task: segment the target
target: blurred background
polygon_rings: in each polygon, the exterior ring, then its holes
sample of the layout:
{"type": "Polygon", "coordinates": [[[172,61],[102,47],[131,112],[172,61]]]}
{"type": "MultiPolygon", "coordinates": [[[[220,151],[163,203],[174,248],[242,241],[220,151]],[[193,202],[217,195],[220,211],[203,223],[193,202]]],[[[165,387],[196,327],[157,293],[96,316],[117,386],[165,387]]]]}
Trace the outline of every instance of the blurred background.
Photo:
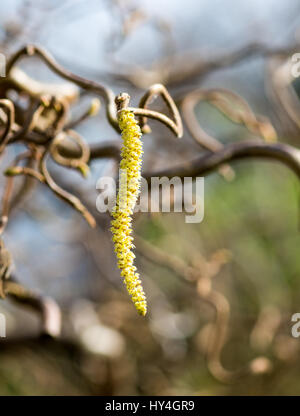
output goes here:
{"type": "MultiPolygon", "coordinates": [[[[7,395],[251,395],[272,394],[288,395],[300,393],[300,340],[291,336],[291,315],[300,311],[299,202],[299,184],[295,174],[279,163],[252,159],[231,163],[233,177],[229,180],[217,170],[205,177],[205,217],[201,224],[186,224],[181,213],[145,213],[135,215],[134,226],[136,237],[136,262],[147,294],[149,311],[145,319],[138,316],[122,283],[112,247],[108,216],[96,211],[96,182],[100,176],[110,174],[115,168],[114,160],[101,159],[92,161],[90,177],[84,181],[77,173],[53,164],[51,170],[59,183],[79,196],[94,214],[97,221],[97,229],[90,229],[80,216],[41,185],[35,188],[14,213],[4,234],[4,242],[14,258],[15,273],[22,284],[54,299],[62,309],[63,327],[61,338],[55,339],[40,338],[40,321],[33,312],[15,305],[7,299],[0,302],[0,312],[7,317],[7,338],[0,340],[0,395],[7,395]]],[[[279,141],[298,146],[299,134],[297,86],[283,70],[294,52],[300,52],[300,6],[297,0],[281,2],[273,0],[244,2],[212,0],[164,0],[14,1],[3,0],[0,5],[0,51],[8,56],[26,43],[33,42],[45,47],[60,64],[78,74],[108,86],[117,94],[124,91],[130,93],[134,107],[150,85],[159,82],[166,86],[180,108],[183,98],[196,89],[225,88],[242,96],[256,114],[267,116],[277,133],[279,141]]],[[[177,141],[163,125],[151,121],[152,133],[143,137],[145,154],[143,168],[147,171],[173,166],[208,151],[196,141],[186,126],[183,138],[177,141]]],[[[222,145],[259,136],[254,132],[232,122],[206,102],[195,105],[195,114],[202,127],[222,145]]],[[[99,115],[81,123],[76,129],[91,144],[120,139],[107,121],[102,107],[99,115]]],[[[45,81],[63,82],[36,58],[23,60],[20,67],[34,78],[45,81]]],[[[3,163],[7,165],[20,150],[17,146],[8,150],[3,163]]],[[[73,112],[78,115],[92,96],[85,94],[73,112]]],[[[155,108],[165,111],[159,100],[155,108]]]]}

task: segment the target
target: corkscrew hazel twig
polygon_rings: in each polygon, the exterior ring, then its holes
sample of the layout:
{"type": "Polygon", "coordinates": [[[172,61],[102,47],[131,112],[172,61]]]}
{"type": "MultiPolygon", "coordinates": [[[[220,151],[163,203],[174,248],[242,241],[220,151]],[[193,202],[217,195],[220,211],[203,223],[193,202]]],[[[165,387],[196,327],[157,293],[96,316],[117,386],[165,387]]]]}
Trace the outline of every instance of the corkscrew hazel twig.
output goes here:
{"type": "Polygon", "coordinates": [[[5,294],[14,299],[17,303],[28,306],[40,314],[42,323],[42,333],[49,336],[54,337],[60,336],[61,328],[61,312],[59,307],[56,302],[52,299],[41,295],[35,291],[26,288],[15,280],[14,276],[12,279],[4,282],[4,290],[5,294]]]}
{"type": "Polygon", "coordinates": [[[58,185],[56,183],[51,176],[47,168],[47,159],[50,151],[46,150],[43,155],[40,162],[40,170],[44,178],[45,182],[52,191],[60,198],[66,202],[74,208],[81,213],[90,226],[94,228],[96,225],[96,221],[92,215],[82,203],[79,198],[63,189],[58,185]]]}
{"type": "Polygon", "coordinates": [[[25,175],[30,176],[36,179],[40,182],[46,184],[58,197],[66,202],[83,215],[85,219],[91,227],[96,227],[96,221],[92,215],[82,203],[79,198],[63,189],[54,181],[48,170],[47,165],[47,159],[49,155],[49,150],[45,150],[41,158],[39,165],[39,171],[28,167],[17,166],[13,166],[9,168],[5,171],[5,176],[10,176],[25,175]]]}
{"type": "Polygon", "coordinates": [[[86,177],[89,171],[89,167],[88,164],[90,156],[90,149],[88,144],[84,140],[76,131],[69,129],[70,130],[65,130],[56,135],[51,143],[50,148],[50,152],[52,157],[58,164],[76,169],[78,169],[83,176],[86,177]],[[62,155],[59,151],[59,145],[68,137],[73,139],[75,143],[80,147],[81,155],[77,158],[69,158],[62,155]]]}
{"type": "Polygon", "coordinates": [[[5,128],[0,139],[0,155],[8,142],[10,138],[11,137],[9,137],[13,127],[15,119],[15,112],[14,105],[10,100],[6,99],[0,99],[0,108],[1,108],[5,111],[7,118],[5,126],[5,128]]]}
{"type": "Polygon", "coordinates": [[[147,117],[156,119],[160,121],[166,125],[178,137],[182,137],[183,133],[182,121],[177,107],[169,93],[165,87],[161,84],[153,84],[148,90],[141,99],[139,105],[139,109],[132,109],[135,115],[139,115],[141,129],[144,134],[150,132],[151,130],[147,123],[147,117]],[[161,113],[155,112],[147,108],[148,106],[158,95],[161,96],[171,113],[174,119],[174,121],[168,117],[161,113]]]}
{"type": "Polygon", "coordinates": [[[55,73],[65,79],[72,82],[81,88],[100,96],[106,101],[106,111],[109,122],[116,131],[119,132],[119,128],[116,113],[116,109],[114,100],[115,96],[112,90],[94,81],[88,80],[73,73],[60,66],[50,54],[43,48],[33,45],[27,45],[15,53],[8,61],[6,70],[8,78],[11,71],[15,64],[24,56],[33,56],[35,55],[42,59],[49,68],[55,73]]]}

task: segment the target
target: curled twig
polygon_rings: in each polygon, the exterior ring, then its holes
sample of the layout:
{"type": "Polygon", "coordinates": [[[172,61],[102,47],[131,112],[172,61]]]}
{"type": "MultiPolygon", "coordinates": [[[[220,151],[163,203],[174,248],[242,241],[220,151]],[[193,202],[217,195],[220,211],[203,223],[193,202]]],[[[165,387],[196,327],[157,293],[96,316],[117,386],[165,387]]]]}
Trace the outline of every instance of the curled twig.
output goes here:
{"type": "Polygon", "coordinates": [[[55,136],[50,146],[50,152],[52,157],[58,164],[72,168],[79,169],[81,173],[82,173],[85,177],[89,169],[87,163],[89,162],[90,154],[90,149],[88,145],[79,134],[75,131],[70,129],[62,132],[55,136]],[[73,138],[72,139],[80,149],[81,155],[77,158],[69,158],[64,156],[59,152],[58,147],[67,137],[73,138]]]}
{"type": "MultiPolygon", "coordinates": [[[[4,191],[2,201],[2,210],[0,224],[0,234],[2,234],[8,222],[8,218],[11,210],[11,199],[13,191],[13,187],[14,177],[15,175],[12,176],[8,175],[5,188],[4,191]]],[[[29,158],[33,155],[31,151],[27,151],[23,153],[18,155],[15,159],[13,163],[13,167],[15,168],[19,168],[18,164],[24,159],[29,158]]]]}
{"type": "Polygon", "coordinates": [[[51,298],[42,296],[34,291],[27,289],[19,283],[17,283],[14,278],[13,280],[4,281],[4,292],[8,295],[18,303],[31,307],[41,315],[42,323],[42,332],[52,337],[56,337],[60,334],[61,328],[61,314],[60,309],[56,302],[51,298]]]}
{"type": "Polygon", "coordinates": [[[43,175],[37,171],[29,167],[24,166],[13,166],[9,168],[3,173],[7,176],[13,176],[24,175],[29,176],[38,180],[39,182],[44,183],[45,183],[45,179],[43,175]]]}
{"type": "Polygon", "coordinates": [[[44,109],[44,105],[41,99],[37,98],[35,98],[32,102],[29,110],[27,114],[26,113],[26,118],[24,123],[22,127],[18,128],[16,132],[12,136],[9,141],[11,143],[25,139],[28,134],[29,133],[33,130],[39,117],[43,111],[44,109]]]}
{"type": "Polygon", "coordinates": [[[14,126],[15,114],[14,106],[13,104],[10,100],[6,99],[0,99],[0,108],[1,108],[6,112],[7,118],[5,125],[5,128],[0,139],[0,153],[1,153],[8,142],[10,137],[9,136],[12,130],[13,124],[14,126]]]}
{"type": "Polygon", "coordinates": [[[82,115],[66,124],[65,128],[66,130],[71,129],[72,129],[80,124],[87,119],[96,115],[99,113],[101,106],[101,101],[96,98],[91,101],[89,108],[82,114],[82,115]]]}
{"type": "Polygon", "coordinates": [[[222,164],[236,160],[243,159],[262,158],[281,162],[291,169],[300,179],[300,151],[294,147],[283,143],[266,143],[255,140],[251,140],[229,144],[215,153],[205,153],[180,165],[155,172],[147,172],[142,176],[150,181],[152,176],[163,176],[172,177],[176,176],[183,177],[194,177],[207,174],[218,168],[222,164]]]}
{"type": "Polygon", "coordinates": [[[96,227],[96,221],[92,215],[77,197],[58,186],[53,179],[50,174],[47,168],[47,163],[46,163],[49,153],[48,151],[45,151],[41,159],[40,164],[40,169],[46,183],[51,190],[60,198],[66,202],[82,214],[85,219],[91,227],[96,227]]]}
{"type": "Polygon", "coordinates": [[[141,99],[139,105],[139,109],[133,109],[134,114],[140,116],[140,125],[143,133],[148,133],[150,129],[147,123],[147,117],[152,118],[156,118],[160,121],[167,125],[173,132],[173,133],[179,137],[182,137],[183,133],[182,123],[180,115],[176,105],[173,100],[166,88],[161,84],[153,84],[148,90],[141,99]],[[171,113],[174,120],[173,121],[168,117],[160,113],[148,110],[148,106],[157,96],[161,96],[171,113]]]}
{"type": "Polygon", "coordinates": [[[274,142],[277,138],[276,131],[268,119],[260,116],[255,115],[246,101],[242,97],[235,93],[226,89],[219,88],[206,90],[198,89],[186,95],[182,102],[182,109],[188,128],[194,139],[204,147],[212,151],[219,150],[223,145],[203,130],[195,116],[194,109],[197,103],[204,101],[208,102],[213,105],[227,117],[235,123],[244,125],[249,131],[262,137],[266,142],[274,142]]]}
{"type": "Polygon", "coordinates": [[[116,114],[116,109],[114,101],[115,97],[114,93],[108,88],[103,86],[97,82],[88,80],[73,73],[60,66],[48,52],[42,48],[34,45],[27,45],[14,54],[9,60],[7,64],[7,76],[9,76],[10,72],[13,67],[22,57],[35,55],[42,59],[50,69],[51,69],[59,76],[74,83],[78,86],[86,90],[104,98],[106,102],[106,110],[108,119],[113,128],[119,133],[119,129],[116,114]]]}
{"type": "MultiPolygon", "coordinates": [[[[87,91],[91,92],[104,98],[106,102],[106,110],[108,119],[113,128],[119,133],[119,128],[116,114],[115,97],[113,92],[108,88],[96,82],[85,79],[68,71],[57,63],[54,59],[47,51],[40,47],[33,45],[27,45],[14,54],[9,60],[7,64],[7,76],[9,76],[14,65],[24,56],[32,56],[36,55],[42,59],[50,69],[63,78],[68,80],[87,91]]],[[[146,127],[146,117],[157,119],[170,128],[178,137],[182,137],[182,125],[180,116],[177,108],[171,97],[165,88],[165,87],[160,84],[156,84],[149,89],[141,100],[140,105],[141,109],[132,109],[136,115],[143,116],[142,121],[141,121],[145,131],[149,131],[149,127],[146,127]],[[146,106],[154,95],[158,94],[161,95],[171,112],[175,120],[173,121],[166,116],[158,112],[146,109],[146,106]]]]}

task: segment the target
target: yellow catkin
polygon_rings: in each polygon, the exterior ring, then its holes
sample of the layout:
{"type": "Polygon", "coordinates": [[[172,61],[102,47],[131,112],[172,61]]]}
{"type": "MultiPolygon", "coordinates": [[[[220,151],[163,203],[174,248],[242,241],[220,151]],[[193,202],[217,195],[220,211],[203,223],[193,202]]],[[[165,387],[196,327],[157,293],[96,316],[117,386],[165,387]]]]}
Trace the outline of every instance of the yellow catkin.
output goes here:
{"type": "Polygon", "coordinates": [[[133,113],[130,110],[124,109],[119,112],[119,125],[122,132],[123,145],[121,153],[122,158],[120,164],[120,176],[119,191],[117,196],[116,205],[112,213],[113,218],[111,230],[113,234],[113,240],[118,261],[118,265],[128,291],[137,310],[141,315],[145,315],[147,311],[146,299],[138,274],[134,265],[133,241],[131,224],[133,211],[140,191],[141,167],[143,150],[141,139],[142,133],[133,113]]]}

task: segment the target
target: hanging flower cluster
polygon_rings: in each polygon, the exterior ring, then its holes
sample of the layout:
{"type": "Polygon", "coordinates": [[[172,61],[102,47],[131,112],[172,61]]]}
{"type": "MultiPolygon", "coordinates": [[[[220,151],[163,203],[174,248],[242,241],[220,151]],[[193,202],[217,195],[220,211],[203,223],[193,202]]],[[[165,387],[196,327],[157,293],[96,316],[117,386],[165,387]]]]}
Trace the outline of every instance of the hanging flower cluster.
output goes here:
{"type": "Polygon", "coordinates": [[[143,152],[141,139],[142,133],[133,113],[127,109],[122,109],[119,113],[118,119],[120,128],[122,133],[123,145],[121,153],[122,158],[120,164],[120,176],[119,191],[117,196],[116,205],[112,213],[113,218],[111,230],[113,234],[113,240],[118,260],[118,265],[128,291],[137,310],[141,315],[145,315],[147,311],[146,299],[139,276],[134,265],[134,260],[135,256],[132,250],[134,247],[132,233],[132,215],[140,191],[140,187],[142,156],[143,152]]]}

